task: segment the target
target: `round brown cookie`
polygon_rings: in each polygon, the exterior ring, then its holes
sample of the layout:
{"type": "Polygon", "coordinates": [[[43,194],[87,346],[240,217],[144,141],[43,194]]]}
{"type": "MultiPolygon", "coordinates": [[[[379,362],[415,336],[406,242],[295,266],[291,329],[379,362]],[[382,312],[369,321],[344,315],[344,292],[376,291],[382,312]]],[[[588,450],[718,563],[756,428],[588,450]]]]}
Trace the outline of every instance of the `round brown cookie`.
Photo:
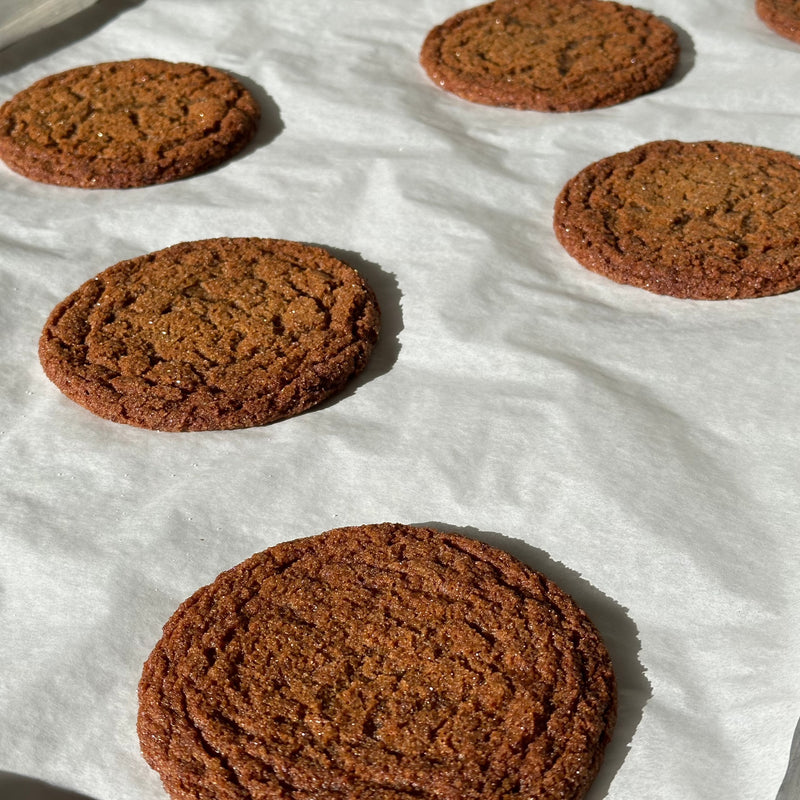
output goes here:
{"type": "Polygon", "coordinates": [[[365,367],[379,331],[379,309],[373,292],[356,271],[320,248],[281,240],[250,238],[222,238],[178,244],[154,253],[118,263],[84,284],[53,309],[40,338],[39,353],[44,372],[68,397],[104,418],[145,428],[172,431],[222,430],[260,425],[304,411],[343,388],[346,382],[365,367]]]}
{"type": "Polygon", "coordinates": [[[648,12],[606,0],[500,0],[460,12],[431,31],[424,42],[419,60],[434,83],[466,100],[484,104],[542,111],[576,111],[613,105],[661,87],[678,63],[679,47],[675,30],[648,12]]]}
{"type": "Polygon", "coordinates": [[[610,658],[595,628],[571,598],[545,577],[496,548],[453,534],[393,523],[339,529],[272,547],[229,570],[184,602],[164,627],[163,636],[144,665],[139,690],[138,732],[145,760],[157,771],[173,800],[249,800],[256,797],[278,800],[513,800],[574,800],[583,796],[597,772],[616,717],[616,689],[610,658]]]}
{"type": "Polygon", "coordinates": [[[755,7],[757,14],[765,24],[778,34],[800,44],[800,0],[756,0],[755,7]]]}
{"type": "Polygon", "coordinates": [[[711,141],[701,142],[655,141],[591,164],[566,184],[555,204],[554,226],[557,237],[567,251],[584,266],[618,282],[681,298],[714,299],[748,298],[783,293],[800,287],[800,160],[792,154],[749,145],[711,141]]]}
{"type": "Polygon", "coordinates": [[[76,68],[39,80],[0,107],[0,156],[10,168],[31,179],[47,183],[84,188],[125,188],[155,184],[186,177],[221,163],[241,150],[253,138],[261,112],[252,94],[230,75],[212,67],[150,59],[136,59],[76,68]]]}

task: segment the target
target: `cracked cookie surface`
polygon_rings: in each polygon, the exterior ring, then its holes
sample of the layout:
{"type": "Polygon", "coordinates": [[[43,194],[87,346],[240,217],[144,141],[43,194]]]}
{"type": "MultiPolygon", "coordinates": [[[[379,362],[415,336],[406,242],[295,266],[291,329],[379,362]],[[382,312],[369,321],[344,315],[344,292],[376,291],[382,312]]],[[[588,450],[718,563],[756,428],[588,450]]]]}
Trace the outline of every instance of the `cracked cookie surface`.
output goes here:
{"type": "Polygon", "coordinates": [[[800,0],[756,0],[755,8],[758,15],[765,24],[778,34],[797,43],[800,43],[800,0]]]}
{"type": "Polygon", "coordinates": [[[499,0],[460,12],[428,33],[419,60],[431,79],[442,88],[472,102],[528,110],[551,111],[576,111],[613,105],[659,88],[673,73],[679,57],[678,37],[672,28],[648,12],[606,0],[499,0]]]}
{"type": "Polygon", "coordinates": [[[184,602],[164,627],[163,635],[145,663],[139,687],[138,732],[144,758],[159,774],[173,800],[253,800],[368,800],[576,800],[584,795],[599,768],[616,717],[616,686],[608,652],[586,614],[555,584],[501,550],[472,539],[431,529],[385,523],[338,529],[271,547],[225,572],[184,602]]]}
{"type": "Polygon", "coordinates": [[[672,140],[652,142],[591,164],[566,184],[555,204],[554,229],[561,244],[582,265],[613,280],[679,298],[710,299],[750,298],[787,292],[800,287],[800,159],[789,153],[745,144],[711,141],[686,143],[672,140]]]}
{"type": "Polygon", "coordinates": [[[283,240],[248,238],[225,238],[183,243],[112,266],[87,282],[53,309],[40,338],[39,353],[44,372],[66,396],[104,418],[141,427],[169,431],[217,430],[255,426],[298,414],[342,389],[346,382],[364,368],[379,334],[379,308],[373,291],[356,271],[320,248],[283,240]]]}
{"type": "Polygon", "coordinates": [[[217,165],[236,154],[254,137],[261,112],[252,94],[235,78],[213,67],[148,59],[135,59],[75,68],[38,81],[0,106],[0,156],[11,169],[35,181],[82,188],[127,188],[155,184],[183,178],[217,165]]]}

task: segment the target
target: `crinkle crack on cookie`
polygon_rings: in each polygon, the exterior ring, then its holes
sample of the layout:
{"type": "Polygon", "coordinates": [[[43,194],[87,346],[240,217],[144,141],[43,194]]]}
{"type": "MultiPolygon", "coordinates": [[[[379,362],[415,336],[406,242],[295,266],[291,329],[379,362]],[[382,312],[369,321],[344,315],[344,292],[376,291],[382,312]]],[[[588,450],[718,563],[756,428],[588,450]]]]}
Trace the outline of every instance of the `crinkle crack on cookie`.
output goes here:
{"type": "Polygon", "coordinates": [[[430,77],[441,88],[476,103],[527,110],[567,112],[610,106],[660,88],[672,74],[680,58],[676,31],[650,13],[629,6],[603,0],[498,0],[462,11],[430,31],[421,49],[420,62],[430,77]]]}
{"type": "Polygon", "coordinates": [[[163,635],[144,665],[139,690],[138,732],[144,758],[159,774],[172,800],[343,800],[579,800],[595,778],[616,718],[616,685],[608,652],[586,614],[555,584],[502,551],[475,540],[426,528],[382,524],[337,529],[270,548],[233,567],[184,602],[164,627],[163,635]]]}
{"type": "Polygon", "coordinates": [[[282,240],[250,238],[223,238],[183,243],[114,265],[87,282],[54,308],[45,326],[39,344],[40,361],[47,376],[68,397],[103,418],[140,427],[166,431],[220,430],[261,425],[303,412],[337,392],[366,366],[379,332],[381,314],[373,291],[356,271],[321,248],[282,240]]]}
{"type": "Polygon", "coordinates": [[[184,178],[217,165],[239,152],[254,137],[261,112],[252,94],[237,79],[213,67],[151,59],[136,59],[75,68],[40,80],[0,106],[0,157],[12,170],[39,182],[82,188],[126,188],[146,186],[184,178]]]}
{"type": "Polygon", "coordinates": [[[757,14],[766,25],[779,35],[800,44],[800,2],[796,0],[756,0],[755,7],[757,14]]]}
{"type": "Polygon", "coordinates": [[[566,184],[555,203],[554,228],[561,245],[583,266],[613,280],[673,297],[712,300],[761,297],[791,291],[800,286],[800,160],[794,154],[751,145],[712,141],[699,142],[657,141],[603,159],[585,168],[566,184]]]}

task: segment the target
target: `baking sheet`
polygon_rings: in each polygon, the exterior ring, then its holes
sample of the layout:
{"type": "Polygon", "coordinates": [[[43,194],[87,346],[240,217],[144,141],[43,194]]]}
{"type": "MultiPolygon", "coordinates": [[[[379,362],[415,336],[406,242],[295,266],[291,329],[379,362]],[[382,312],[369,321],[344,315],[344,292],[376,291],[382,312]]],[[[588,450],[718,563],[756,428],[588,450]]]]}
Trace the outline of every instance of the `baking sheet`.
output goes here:
{"type": "Polygon", "coordinates": [[[799,295],[715,303],[674,300],[616,284],[583,270],[562,251],[551,230],[553,202],[564,182],[589,162],[656,138],[725,139],[800,152],[800,49],[761,24],[748,0],[653,0],[643,5],[678,28],[683,50],[677,76],[658,92],[612,108],[566,115],[494,109],[467,103],[437,89],[416,63],[426,31],[465,6],[460,0],[198,2],[194,0],[102,0],[84,12],[0,51],[0,97],[4,100],[42,76],[83,64],[143,56],[212,64],[242,77],[264,107],[257,141],[229,164],[179,183],[133,190],[88,192],[30,183],[0,165],[0,467],[2,471],[0,573],[0,795],[15,800],[164,800],[160,782],[139,756],[135,730],[136,688],[141,666],[169,615],[190,592],[259,549],[341,525],[386,521],[438,525],[500,545],[555,579],[587,609],[609,643],[620,680],[620,722],[590,799],[774,798],[783,779],[800,704],[798,493],[799,295]],[[154,433],[103,421],[67,400],[44,378],[35,354],[39,332],[52,306],[84,281],[115,262],[186,240],[239,235],[289,238],[325,246],[361,270],[377,291],[383,310],[383,336],[367,370],[342,395],[299,417],[259,429],[193,434],[154,433]]]}

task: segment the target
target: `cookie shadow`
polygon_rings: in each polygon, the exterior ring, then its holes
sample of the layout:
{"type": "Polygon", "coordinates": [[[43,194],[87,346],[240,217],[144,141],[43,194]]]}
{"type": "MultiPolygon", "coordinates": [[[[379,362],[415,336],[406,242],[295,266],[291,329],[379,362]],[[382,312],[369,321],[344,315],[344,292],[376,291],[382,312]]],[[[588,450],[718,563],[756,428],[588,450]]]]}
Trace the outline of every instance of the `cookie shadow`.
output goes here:
{"type": "Polygon", "coordinates": [[[365,370],[345,385],[343,390],[320,405],[327,406],[351,395],[362,385],[379,376],[388,373],[397,360],[401,349],[399,336],[403,328],[401,304],[402,295],[395,275],[387,273],[376,263],[368,261],[359,253],[312,242],[302,242],[308,245],[322,248],[354,269],[363,277],[375,292],[381,312],[381,324],[379,337],[365,370]]]}
{"type": "Polygon", "coordinates": [[[142,4],[145,0],[98,0],[95,4],[54,25],[33,33],[9,45],[0,52],[0,75],[12,72],[77,42],[103,27],[113,19],[131,8],[142,4]]]}
{"type": "Polygon", "coordinates": [[[577,572],[552,559],[546,552],[517,539],[495,532],[455,526],[439,522],[418,522],[413,524],[458,534],[485,542],[512,555],[533,569],[546,575],[571,596],[588,615],[599,631],[611,656],[618,686],[618,717],[612,738],[606,749],[602,767],[584,800],[600,800],[607,797],[614,777],[624,762],[645,707],[652,694],[652,689],[638,656],[641,646],[637,627],[624,608],[580,576],[577,572]]]}
{"type": "Polygon", "coordinates": [[[668,18],[659,15],[658,19],[673,29],[677,34],[680,51],[678,64],[672,74],[661,88],[664,89],[670,88],[681,82],[694,67],[696,56],[696,50],[693,40],[687,31],[668,18]]]}
{"type": "Polygon", "coordinates": [[[230,160],[242,158],[275,140],[283,131],[285,126],[281,118],[279,106],[266,90],[249,77],[221,68],[226,73],[237,80],[252,94],[259,106],[261,114],[256,133],[248,144],[230,160]]]}
{"type": "Polygon", "coordinates": [[[56,787],[39,780],[12,773],[0,771],[0,796],[5,800],[92,800],[88,796],[56,787]]]}

